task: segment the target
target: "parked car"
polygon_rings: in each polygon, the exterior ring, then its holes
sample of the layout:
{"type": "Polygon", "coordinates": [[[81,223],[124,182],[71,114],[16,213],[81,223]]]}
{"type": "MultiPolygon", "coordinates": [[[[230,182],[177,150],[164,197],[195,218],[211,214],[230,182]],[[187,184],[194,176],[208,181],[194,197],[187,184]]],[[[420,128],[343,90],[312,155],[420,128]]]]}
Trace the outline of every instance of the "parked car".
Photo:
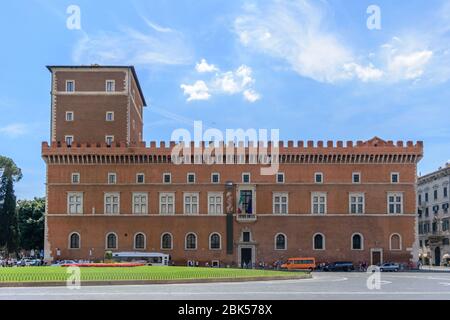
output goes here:
{"type": "Polygon", "coordinates": [[[62,261],[58,261],[52,264],[51,266],[59,266],[72,264],[76,264],[77,262],[73,260],[60,260],[62,261]]]}
{"type": "Polygon", "coordinates": [[[400,268],[399,264],[395,263],[385,263],[380,266],[380,271],[383,272],[387,272],[391,271],[392,272],[396,272],[400,270],[400,268]]]}
{"type": "Polygon", "coordinates": [[[326,266],[322,269],[325,271],[335,272],[338,271],[352,271],[354,270],[354,266],[352,262],[342,261],[337,261],[339,262],[335,262],[325,265],[326,266]]]}

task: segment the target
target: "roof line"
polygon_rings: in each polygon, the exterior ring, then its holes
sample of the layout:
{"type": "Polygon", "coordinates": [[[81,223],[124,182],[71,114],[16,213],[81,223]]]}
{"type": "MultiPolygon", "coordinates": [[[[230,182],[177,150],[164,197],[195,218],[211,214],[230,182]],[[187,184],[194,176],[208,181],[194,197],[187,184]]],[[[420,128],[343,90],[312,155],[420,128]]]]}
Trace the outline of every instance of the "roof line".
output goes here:
{"type": "Polygon", "coordinates": [[[148,106],[147,105],[139,80],[134,66],[120,66],[114,65],[116,66],[86,65],[80,65],[76,66],[72,65],[47,65],[46,67],[51,73],[53,68],[79,69],[88,68],[92,69],[99,68],[97,69],[104,68],[122,68],[131,69],[137,85],[139,93],[142,99],[143,103],[144,106],[148,106]]]}

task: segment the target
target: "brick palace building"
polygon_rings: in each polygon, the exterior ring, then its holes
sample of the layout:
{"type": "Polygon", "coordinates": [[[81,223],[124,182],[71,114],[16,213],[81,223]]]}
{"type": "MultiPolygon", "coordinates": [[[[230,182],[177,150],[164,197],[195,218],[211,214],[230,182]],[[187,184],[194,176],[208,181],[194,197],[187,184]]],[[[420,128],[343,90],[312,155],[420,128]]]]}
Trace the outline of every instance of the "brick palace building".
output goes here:
{"type": "MultiPolygon", "coordinates": [[[[231,157],[238,163],[194,164],[173,164],[171,154],[174,143],[143,143],[143,112],[146,102],[133,66],[48,66],[52,76],[51,103],[51,143],[43,142],[42,155],[47,167],[46,185],[47,201],[45,232],[45,254],[47,260],[64,259],[103,259],[106,251],[121,252],[138,251],[168,253],[176,264],[184,264],[190,260],[205,264],[236,265],[284,260],[290,257],[315,257],[319,263],[341,260],[362,261],[375,264],[387,261],[406,263],[417,262],[416,167],[423,154],[423,143],[385,141],[376,137],[364,142],[295,142],[280,143],[278,150],[279,169],[276,175],[261,175],[260,169],[264,164],[251,164],[249,155],[252,144],[244,148],[245,158],[231,157]]],[[[273,149],[268,147],[259,148],[271,155],[273,149]]]]}

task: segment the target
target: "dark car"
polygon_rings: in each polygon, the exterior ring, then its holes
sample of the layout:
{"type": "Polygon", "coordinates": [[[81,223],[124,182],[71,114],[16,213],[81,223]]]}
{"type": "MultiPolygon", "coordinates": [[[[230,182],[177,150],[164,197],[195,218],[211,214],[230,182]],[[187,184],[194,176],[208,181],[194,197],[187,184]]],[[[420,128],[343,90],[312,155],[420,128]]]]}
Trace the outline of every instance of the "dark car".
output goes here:
{"type": "Polygon", "coordinates": [[[340,261],[338,262],[334,262],[329,264],[324,267],[324,271],[336,272],[337,271],[352,271],[354,270],[354,266],[352,262],[340,261]]]}

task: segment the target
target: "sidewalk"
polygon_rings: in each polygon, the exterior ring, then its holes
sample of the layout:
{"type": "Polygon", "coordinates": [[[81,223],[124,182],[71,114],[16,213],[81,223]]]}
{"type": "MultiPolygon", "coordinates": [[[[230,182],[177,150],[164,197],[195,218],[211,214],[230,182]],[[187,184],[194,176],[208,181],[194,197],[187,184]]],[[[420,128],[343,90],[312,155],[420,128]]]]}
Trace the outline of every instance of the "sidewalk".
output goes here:
{"type": "Polygon", "coordinates": [[[421,266],[420,269],[420,271],[431,272],[450,272],[450,267],[438,266],[421,266]]]}

